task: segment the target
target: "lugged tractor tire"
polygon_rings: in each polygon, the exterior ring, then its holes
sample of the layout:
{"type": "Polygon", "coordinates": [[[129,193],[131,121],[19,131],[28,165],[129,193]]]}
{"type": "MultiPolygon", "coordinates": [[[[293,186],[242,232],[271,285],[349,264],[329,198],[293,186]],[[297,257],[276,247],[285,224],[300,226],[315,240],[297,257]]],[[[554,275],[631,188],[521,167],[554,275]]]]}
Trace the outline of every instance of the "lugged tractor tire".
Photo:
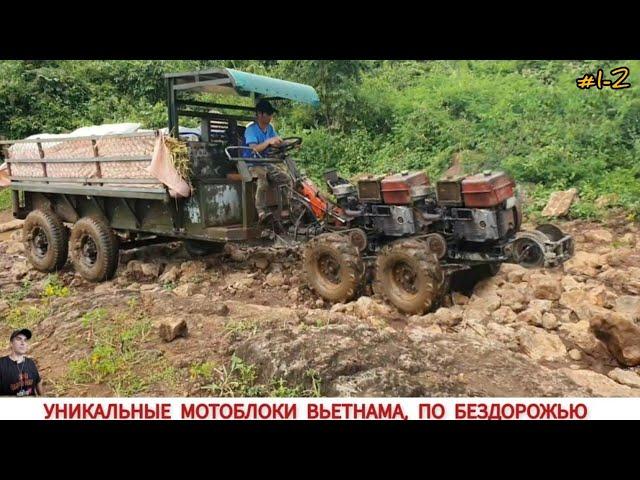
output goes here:
{"type": "Polygon", "coordinates": [[[308,286],[325,300],[332,302],[344,302],[352,300],[356,295],[362,286],[365,270],[363,261],[358,250],[350,241],[348,237],[338,234],[331,233],[320,235],[310,240],[305,247],[303,257],[303,264],[308,286]]]}
{"type": "Polygon", "coordinates": [[[414,239],[408,239],[395,242],[383,248],[376,260],[376,271],[374,285],[374,291],[382,296],[402,312],[412,314],[423,314],[433,309],[438,303],[446,289],[446,280],[436,256],[428,251],[428,246],[422,241],[414,239]]]}
{"type": "Polygon", "coordinates": [[[220,242],[213,242],[194,240],[184,240],[183,242],[185,249],[191,257],[200,257],[208,255],[215,253],[219,253],[223,251],[226,243],[220,242]]]}
{"type": "Polygon", "coordinates": [[[103,219],[95,217],[83,217],[74,224],[70,237],[70,246],[71,260],[76,271],[85,279],[92,282],[99,282],[113,278],[118,265],[119,243],[116,236],[108,225],[103,219]]]}
{"type": "Polygon", "coordinates": [[[39,209],[33,211],[28,214],[23,225],[23,241],[27,258],[34,267],[41,272],[53,272],[62,269],[66,262],[68,255],[68,237],[67,230],[59,216],[50,210],[39,209]]]}

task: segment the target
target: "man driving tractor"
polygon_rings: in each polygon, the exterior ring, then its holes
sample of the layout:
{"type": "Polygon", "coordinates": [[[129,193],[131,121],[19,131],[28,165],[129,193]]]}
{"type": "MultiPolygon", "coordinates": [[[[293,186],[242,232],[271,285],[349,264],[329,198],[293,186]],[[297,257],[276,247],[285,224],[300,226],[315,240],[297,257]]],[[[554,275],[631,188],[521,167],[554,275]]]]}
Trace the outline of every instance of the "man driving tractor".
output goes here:
{"type": "MultiPolygon", "coordinates": [[[[259,159],[257,154],[261,154],[272,147],[277,147],[282,144],[282,139],[271,124],[272,116],[278,111],[266,100],[262,99],[257,103],[255,108],[256,114],[256,121],[249,124],[246,129],[244,135],[244,140],[245,146],[252,149],[243,151],[244,158],[252,158],[259,159]]],[[[271,215],[266,206],[266,198],[268,187],[268,180],[270,179],[278,183],[286,181],[278,170],[269,164],[263,164],[258,160],[254,162],[247,162],[250,173],[257,178],[256,193],[255,201],[259,222],[263,222],[271,215]]]]}

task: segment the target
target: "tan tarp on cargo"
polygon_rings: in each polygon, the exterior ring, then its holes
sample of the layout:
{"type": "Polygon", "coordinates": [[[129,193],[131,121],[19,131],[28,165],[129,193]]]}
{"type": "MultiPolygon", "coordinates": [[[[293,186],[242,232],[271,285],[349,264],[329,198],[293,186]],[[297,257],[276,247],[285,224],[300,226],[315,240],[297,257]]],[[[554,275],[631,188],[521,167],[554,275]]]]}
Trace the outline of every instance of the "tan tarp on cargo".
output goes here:
{"type": "Polygon", "coordinates": [[[10,181],[8,172],[7,165],[8,164],[4,163],[0,166],[0,187],[6,187],[10,185],[11,181],[10,181]]]}
{"type": "MultiPolygon", "coordinates": [[[[94,153],[91,139],[68,140],[78,137],[130,134],[135,133],[140,127],[140,123],[122,123],[120,124],[108,124],[79,128],[68,134],[38,134],[25,138],[29,140],[48,140],[40,144],[45,159],[76,158],[89,158],[94,157],[94,153]],[[52,141],[56,139],[65,140],[60,142],[52,141]]],[[[47,165],[47,175],[53,177],[80,178],[90,178],[97,177],[97,165],[93,163],[52,163],[47,165]]],[[[9,159],[40,159],[41,155],[37,143],[16,143],[8,149],[9,159]]],[[[39,177],[45,177],[44,167],[40,164],[11,164],[12,176],[39,177]]],[[[133,149],[130,154],[126,151],[129,145],[122,143],[116,154],[120,156],[135,155],[135,150],[140,151],[139,147],[133,149]]],[[[98,153],[100,157],[111,156],[100,152],[98,147],[98,153]]]]}
{"type": "MultiPolygon", "coordinates": [[[[41,142],[41,146],[46,164],[46,174],[42,163],[33,164],[11,163],[11,172],[13,177],[34,177],[41,178],[45,176],[63,178],[148,179],[157,179],[159,184],[108,184],[115,187],[158,188],[162,182],[169,187],[171,196],[189,197],[190,193],[189,185],[179,175],[173,166],[170,155],[164,143],[162,134],[157,135],[152,131],[143,136],[127,137],[106,137],[97,139],[94,146],[91,139],[68,140],[59,142],[41,142]],[[95,163],[91,162],[66,163],[46,163],[47,159],[65,158],[70,159],[79,158],[85,159],[95,157],[96,153],[98,157],[151,157],[153,160],[133,161],[115,161],[95,163]]],[[[81,128],[69,134],[59,135],[41,135],[28,137],[40,139],[68,139],[77,136],[89,136],[133,133],[139,128],[140,124],[118,124],[81,128]]],[[[42,159],[37,143],[16,143],[8,149],[9,159],[42,159]]],[[[0,169],[0,186],[8,186],[10,181],[4,164],[5,170],[0,169]]]]}
{"type": "Polygon", "coordinates": [[[165,134],[160,133],[155,144],[151,164],[146,168],[151,175],[159,180],[169,188],[170,197],[189,197],[192,193],[189,185],[179,174],[174,167],[171,158],[171,154],[164,141],[165,134]]]}

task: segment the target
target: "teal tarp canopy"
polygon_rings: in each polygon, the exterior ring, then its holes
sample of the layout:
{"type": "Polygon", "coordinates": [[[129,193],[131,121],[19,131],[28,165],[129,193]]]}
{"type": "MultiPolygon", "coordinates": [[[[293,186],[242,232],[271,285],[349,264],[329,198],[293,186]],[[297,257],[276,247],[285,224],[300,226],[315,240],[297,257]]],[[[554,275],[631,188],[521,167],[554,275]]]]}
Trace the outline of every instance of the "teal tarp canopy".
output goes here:
{"type": "Polygon", "coordinates": [[[253,92],[265,97],[278,98],[284,98],[312,105],[316,107],[320,104],[319,98],[314,88],[308,85],[282,80],[272,78],[231,69],[226,69],[235,81],[237,91],[249,92],[253,92]]]}
{"type": "Polygon", "coordinates": [[[240,71],[233,69],[218,69],[206,71],[189,73],[164,75],[166,78],[173,79],[175,91],[193,91],[229,94],[235,94],[249,97],[252,93],[259,97],[264,97],[291,100],[311,105],[315,107],[320,106],[320,100],[314,88],[308,85],[288,81],[240,71]]]}

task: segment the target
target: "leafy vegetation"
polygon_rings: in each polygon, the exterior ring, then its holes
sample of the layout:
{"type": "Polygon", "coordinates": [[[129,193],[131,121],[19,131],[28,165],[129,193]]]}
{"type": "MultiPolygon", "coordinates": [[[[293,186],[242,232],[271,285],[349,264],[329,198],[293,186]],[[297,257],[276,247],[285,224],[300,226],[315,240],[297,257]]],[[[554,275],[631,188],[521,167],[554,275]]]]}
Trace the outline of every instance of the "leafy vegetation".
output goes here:
{"type": "Polygon", "coordinates": [[[305,372],[305,381],[309,380],[310,385],[309,389],[303,385],[289,385],[283,378],[274,378],[267,384],[261,384],[257,382],[257,376],[256,367],[247,363],[234,354],[231,359],[229,367],[223,366],[216,368],[211,364],[193,365],[191,369],[192,378],[202,377],[213,382],[201,388],[210,392],[215,396],[222,397],[321,397],[321,380],[317,371],[311,370],[305,372]],[[206,375],[201,374],[206,368],[206,375]]]}
{"type": "Polygon", "coordinates": [[[176,381],[176,372],[157,350],[146,348],[146,342],[152,330],[151,322],[137,307],[137,302],[130,300],[126,306],[130,307],[122,313],[110,315],[106,309],[100,308],[86,312],[81,319],[82,326],[86,331],[91,348],[84,356],[70,362],[66,378],[60,383],[59,388],[66,388],[70,385],[97,384],[106,384],[116,396],[133,396],[145,392],[150,385],[158,383],[174,385],[176,381]]]}
{"type": "MultiPolygon", "coordinates": [[[[302,135],[306,143],[300,153],[302,168],[317,181],[327,168],[337,168],[349,177],[364,172],[383,173],[408,169],[424,169],[435,179],[449,166],[455,154],[467,169],[503,168],[515,177],[527,192],[530,214],[540,210],[552,190],[577,186],[581,197],[571,211],[576,217],[594,217],[604,213],[604,208],[623,207],[631,216],[640,214],[640,98],[637,93],[640,79],[640,61],[603,60],[599,61],[267,61],[0,61],[0,135],[17,139],[38,132],[58,133],[87,125],[114,122],[141,122],[147,129],[167,126],[163,73],[225,66],[311,84],[318,90],[323,105],[318,109],[282,102],[276,126],[282,135],[302,135]],[[629,89],[578,90],[575,79],[603,67],[607,79],[610,70],[621,65],[630,67],[629,89]],[[595,205],[598,198],[614,194],[616,198],[605,207],[595,205]]],[[[235,98],[233,102],[249,101],[235,98]]]]}
{"type": "Polygon", "coordinates": [[[226,323],[223,328],[223,331],[233,339],[237,339],[240,335],[244,334],[248,334],[250,336],[255,335],[258,330],[260,322],[254,319],[252,320],[232,320],[226,323]]]}
{"type": "Polygon", "coordinates": [[[9,305],[13,307],[17,306],[20,302],[26,298],[30,291],[32,287],[32,282],[24,278],[19,289],[14,292],[6,293],[8,292],[2,292],[1,295],[2,299],[6,301],[9,305]]]}
{"type": "Polygon", "coordinates": [[[4,189],[0,190],[0,211],[5,210],[6,210],[12,207],[11,190],[7,189],[4,189]]]}
{"type": "Polygon", "coordinates": [[[70,291],[69,287],[65,286],[62,282],[57,274],[49,274],[45,280],[43,290],[41,296],[44,298],[67,297],[70,295],[70,291]]]}
{"type": "Polygon", "coordinates": [[[215,371],[216,365],[212,362],[209,361],[205,362],[200,362],[194,363],[189,367],[190,379],[193,380],[204,379],[209,380],[212,378],[215,371]]]}
{"type": "Polygon", "coordinates": [[[48,317],[52,310],[52,302],[54,298],[67,297],[71,293],[69,287],[65,286],[57,274],[49,274],[46,278],[41,288],[34,286],[33,282],[26,279],[23,280],[21,286],[16,291],[0,294],[0,298],[8,303],[10,308],[6,313],[2,315],[2,321],[12,328],[32,328],[48,317]],[[24,304],[24,302],[29,296],[34,297],[39,297],[38,303],[32,303],[24,304]]]}
{"type": "Polygon", "coordinates": [[[21,328],[32,328],[48,317],[49,311],[47,305],[28,305],[24,306],[17,306],[10,309],[5,317],[6,324],[12,328],[16,329],[21,328]]]}

